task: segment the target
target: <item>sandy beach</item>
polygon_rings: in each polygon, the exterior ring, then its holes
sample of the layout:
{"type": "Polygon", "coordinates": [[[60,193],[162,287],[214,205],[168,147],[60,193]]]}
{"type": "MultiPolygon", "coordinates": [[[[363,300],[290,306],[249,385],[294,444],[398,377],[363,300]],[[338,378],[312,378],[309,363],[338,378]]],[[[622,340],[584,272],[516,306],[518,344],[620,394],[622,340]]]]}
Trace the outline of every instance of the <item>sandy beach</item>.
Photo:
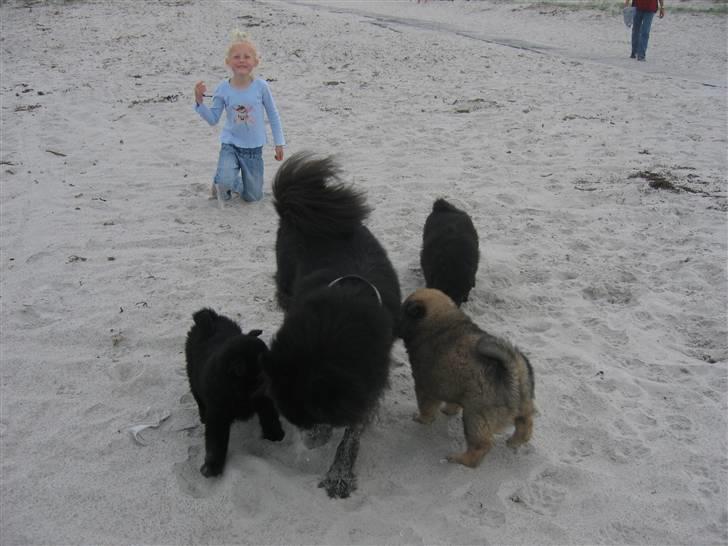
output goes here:
{"type": "Polygon", "coordinates": [[[630,59],[629,34],[619,8],[581,9],[549,3],[493,1],[202,1],[8,1],[0,3],[0,337],[0,543],[7,545],[241,544],[692,545],[728,544],[728,16],[702,12],[714,2],[666,2],[667,16],[653,23],[646,63],[630,59]],[[362,442],[357,466],[358,490],[348,499],[330,499],[317,485],[333,458],[340,432],[324,447],[307,450],[297,429],[285,421],[286,438],[280,444],[262,440],[257,421],[234,424],[224,475],[203,478],[204,433],[185,373],[184,341],[195,311],[207,305],[272,339],[283,318],[275,299],[275,237],[277,225],[270,184],[278,168],[272,145],[265,148],[265,196],[258,203],[229,202],[221,209],[209,196],[222,126],[210,127],[194,111],[193,85],[203,79],[212,88],[228,75],[223,60],[231,29],[250,32],[263,59],[256,73],[267,80],[277,103],[287,141],[286,157],[303,150],[337,157],[347,181],[364,190],[373,211],[367,225],[387,249],[405,296],[425,283],[418,263],[423,225],[435,199],[443,196],[469,212],[479,233],[481,258],[476,285],[463,309],[484,329],[507,338],[527,354],[534,368],[538,411],[532,441],[514,453],[501,437],[477,470],[445,462],[445,455],[464,446],[461,418],[442,415],[429,427],[412,421],[416,404],[408,356],[400,340],[393,346],[390,385],[362,442]]]}

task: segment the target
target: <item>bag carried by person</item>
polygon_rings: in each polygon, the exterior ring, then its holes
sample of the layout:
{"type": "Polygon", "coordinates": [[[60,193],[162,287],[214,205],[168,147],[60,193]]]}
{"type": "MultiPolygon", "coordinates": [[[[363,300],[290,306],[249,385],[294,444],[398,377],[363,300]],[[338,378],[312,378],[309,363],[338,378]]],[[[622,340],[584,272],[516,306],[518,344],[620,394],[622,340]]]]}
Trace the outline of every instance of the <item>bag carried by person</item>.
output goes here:
{"type": "Polygon", "coordinates": [[[636,8],[633,6],[628,6],[623,9],[623,14],[624,22],[627,27],[631,27],[632,26],[636,8]]]}

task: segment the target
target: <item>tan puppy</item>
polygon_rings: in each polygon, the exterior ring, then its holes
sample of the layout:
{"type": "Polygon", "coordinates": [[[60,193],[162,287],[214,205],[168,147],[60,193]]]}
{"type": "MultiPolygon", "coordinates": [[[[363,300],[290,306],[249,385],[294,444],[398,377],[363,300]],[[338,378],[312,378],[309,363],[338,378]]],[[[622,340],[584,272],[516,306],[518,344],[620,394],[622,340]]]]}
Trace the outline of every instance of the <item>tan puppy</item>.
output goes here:
{"type": "Polygon", "coordinates": [[[461,406],[467,449],[464,453],[450,455],[447,460],[475,468],[492,447],[493,435],[513,423],[516,430],[507,442],[510,447],[516,447],[528,441],[532,435],[534,404],[534,381],[532,368],[527,358],[508,342],[484,332],[441,291],[427,288],[415,291],[403,303],[398,332],[405,344],[411,364],[419,412],[414,419],[422,423],[432,423],[442,402],[446,403],[443,412],[454,415],[461,406]]]}

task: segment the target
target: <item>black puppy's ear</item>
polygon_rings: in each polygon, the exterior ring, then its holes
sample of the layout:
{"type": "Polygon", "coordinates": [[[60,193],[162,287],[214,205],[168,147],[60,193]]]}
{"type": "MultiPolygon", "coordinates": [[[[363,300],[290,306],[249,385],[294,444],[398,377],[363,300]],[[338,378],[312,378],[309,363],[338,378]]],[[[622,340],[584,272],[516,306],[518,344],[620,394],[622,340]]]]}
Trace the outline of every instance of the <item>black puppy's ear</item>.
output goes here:
{"type": "Polygon", "coordinates": [[[415,301],[409,301],[404,304],[403,309],[404,315],[409,318],[413,319],[418,320],[425,316],[426,312],[426,308],[421,302],[415,301]]]}
{"type": "Polygon", "coordinates": [[[253,329],[248,332],[247,335],[251,336],[258,337],[262,334],[262,330],[258,329],[253,329]]]}

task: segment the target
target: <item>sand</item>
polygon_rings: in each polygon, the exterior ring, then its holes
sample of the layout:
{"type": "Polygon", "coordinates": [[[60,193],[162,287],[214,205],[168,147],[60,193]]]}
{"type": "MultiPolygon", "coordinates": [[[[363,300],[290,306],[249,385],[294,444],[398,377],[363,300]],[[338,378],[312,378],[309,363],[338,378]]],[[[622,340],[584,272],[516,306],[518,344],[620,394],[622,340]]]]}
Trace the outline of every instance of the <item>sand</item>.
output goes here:
{"type": "Polygon", "coordinates": [[[726,17],[673,11],[654,23],[645,64],[629,59],[629,34],[618,9],[582,10],[499,1],[412,2],[15,1],[0,5],[1,92],[0,213],[1,454],[0,537],[1,544],[728,544],[727,447],[728,365],[726,17]],[[374,423],[364,435],[357,467],[360,488],[348,499],[332,500],[317,485],[332,459],[340,432],[324,447],[308,451],[290,423],[282,444],[261,440],[257,422],[235,424],[223,477],[208,480],[198,472],[204,456],[203,431],[184,371],[183,343],[194,311],[208,305],[271,338],[283,320],[274,298],[276,217],[269,188],[279,164],[267,146],[265,197],[257,203],[232,202],[221,209],[207,196],[217,157],[219,127],[211,128],[192,111],[194,82],[203,78],[211,88],[227,74],[222,61],[229,31],[238,26],[252,33],[263,59],[257,74],[269,80],[288,140],[287,156],[302,149],[337,156],[348,181],[366,190],[373,211],[368,225],[391,255],[405,295],[424,284],[418,261],[422,228],[434,198],[445,197],[469,211],[480,234],[481,260],[476,287],[464,309],[482,328],[511,340],[528,355],[535,368],[538,415],[531,444],[513,453],[500,437],[478,470],[443,462],[447,453],[463,447],[461,419],[442,415],[429,427],[412,421],[416,406],[407,355],[400,341],[394,346],[391,382],[374,423]]]}

